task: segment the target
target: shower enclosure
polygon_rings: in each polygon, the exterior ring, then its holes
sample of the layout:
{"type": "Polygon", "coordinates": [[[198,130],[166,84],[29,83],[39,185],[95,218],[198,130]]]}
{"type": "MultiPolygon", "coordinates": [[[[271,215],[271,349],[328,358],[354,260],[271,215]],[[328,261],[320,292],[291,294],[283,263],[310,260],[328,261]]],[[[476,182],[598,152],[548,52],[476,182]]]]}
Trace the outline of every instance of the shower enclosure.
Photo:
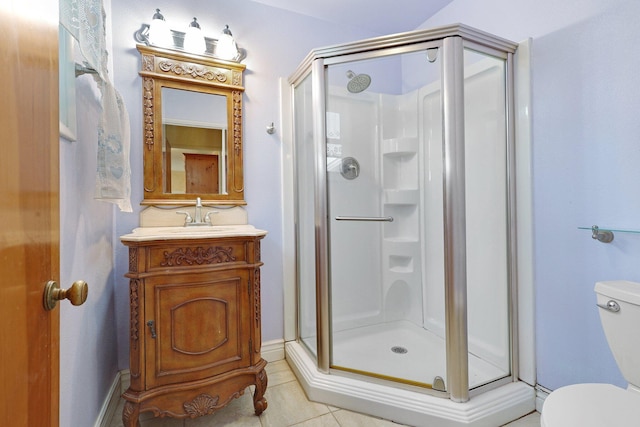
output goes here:
{"type": "Polygon", "coordinates": [[[442,426],[459,418],[464,426],[476,420],[483,426],[488,417],[468,414],[477,407],[464,403],[474,396],[507,387],[513,401],[494,421],[531,410],[531,389],[517,385],[515,216],[512,57],[518,45],[465,26],[458,25],[376,38],[312,51],[289,80],[293,96],[298,340],[287,344],[287,355],[310,398],[419,426],[437,418],[442,426]],[[455,408],[439,397],[462,405],[455,408]],[[324,377],[313,384],[316,372],[324,377]],[[414,407],[404,407],[415,399],[414,407]]]}

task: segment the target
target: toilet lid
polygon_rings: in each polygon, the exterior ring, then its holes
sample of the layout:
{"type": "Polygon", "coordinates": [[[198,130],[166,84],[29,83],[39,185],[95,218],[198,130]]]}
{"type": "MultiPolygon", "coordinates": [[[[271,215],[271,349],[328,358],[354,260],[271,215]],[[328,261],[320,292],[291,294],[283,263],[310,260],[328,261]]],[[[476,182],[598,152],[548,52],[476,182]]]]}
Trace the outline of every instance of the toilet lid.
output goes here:
{"type": "Polygon", "coordinates": [[[630,391],[608,384],[578,384],[560,388],[551,393],[544,401],[541,418],[541,425],[545,427],[628,427],[640,425],[640,393],[630,391]]]}

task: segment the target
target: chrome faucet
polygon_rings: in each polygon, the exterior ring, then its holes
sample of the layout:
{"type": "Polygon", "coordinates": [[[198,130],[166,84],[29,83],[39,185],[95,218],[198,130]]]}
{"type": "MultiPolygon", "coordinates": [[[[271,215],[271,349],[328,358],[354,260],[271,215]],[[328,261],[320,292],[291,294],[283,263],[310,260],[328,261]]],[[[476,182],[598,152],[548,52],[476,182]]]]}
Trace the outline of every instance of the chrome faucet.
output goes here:
{"type": "Polygon", "coordinates": [[[201,198],[197,196],[196,200],[195,211],[195,216],[194,223],[199,224],[197,223],[202,223],[202,207],[201,198]]]}
{"type": "Polygon", "coordinates": [[[203,218],[202,213],[203,206],[200,197],[196,197],[196,202],[194,216],[193,218],[190,213],[186,211],[177,211],[176,214],[185,214],[185,226],[197,226],[212,225],[211,214],[215,214],[219,212],[211,210],[205,213],[203,218]]]}

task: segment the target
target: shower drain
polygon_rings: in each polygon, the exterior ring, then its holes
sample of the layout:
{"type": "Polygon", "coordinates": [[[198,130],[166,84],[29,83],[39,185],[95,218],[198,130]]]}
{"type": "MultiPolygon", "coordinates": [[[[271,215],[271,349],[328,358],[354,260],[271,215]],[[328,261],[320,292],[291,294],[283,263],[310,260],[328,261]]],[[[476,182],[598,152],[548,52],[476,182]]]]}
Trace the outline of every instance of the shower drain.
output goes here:
{"type": "Polygon", "coordinates": [[[405,347],[399,346],[393,346],[391,349],[392,352],[398,354],[404,354],[408,352],[408,351],[405,347]]]}

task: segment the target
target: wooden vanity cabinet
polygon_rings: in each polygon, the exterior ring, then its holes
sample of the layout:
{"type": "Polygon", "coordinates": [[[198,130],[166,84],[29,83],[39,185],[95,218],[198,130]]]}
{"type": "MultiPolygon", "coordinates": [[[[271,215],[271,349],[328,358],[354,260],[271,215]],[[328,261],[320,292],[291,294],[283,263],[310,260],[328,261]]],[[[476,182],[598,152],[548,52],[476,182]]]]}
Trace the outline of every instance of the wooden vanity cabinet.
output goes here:
{"type": "Polygon", "coordinates": [[[220,238],[198,238],[163,240],[121,240],[129,249],[129,271],[126,275],[130,280],[130,386],[124,394],[123,422],[125,427],[137,427],[139,413],[150,411],[157,417],[193,418],[213,413],[244,393],[248,386],[255,385],[253,400],[256,415],[260,415],[267,405],[264,395],[267,386],[266,361],[261,358],[260,279],[260,240],[264,236],[236,236],[220,238]]]}

